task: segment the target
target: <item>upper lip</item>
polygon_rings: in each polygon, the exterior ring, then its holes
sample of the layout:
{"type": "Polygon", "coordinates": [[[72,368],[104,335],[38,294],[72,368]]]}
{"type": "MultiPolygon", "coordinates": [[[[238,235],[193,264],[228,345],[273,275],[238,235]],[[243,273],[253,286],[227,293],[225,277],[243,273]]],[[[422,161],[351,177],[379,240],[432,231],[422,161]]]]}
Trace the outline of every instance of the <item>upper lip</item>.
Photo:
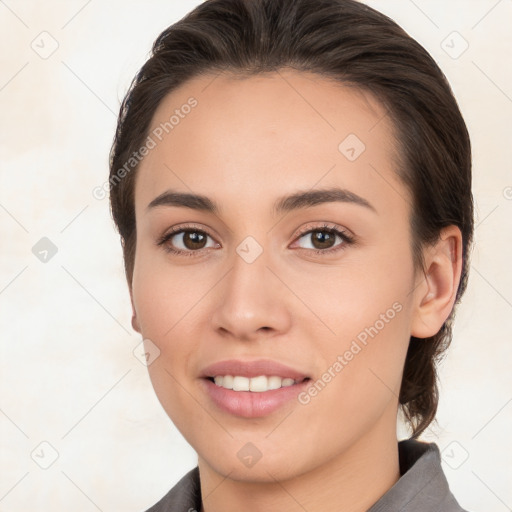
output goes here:
{"type": "Polygon", "coordinates": [[[241,376],[249,378],[263,375],[268,376],[278,376],[284,378],[290,378],[299,381],[303,380],[308,377],[305,373],[275,361],[262,359],[253,361],[231,360],[227,360],[218,362],[210,365],[203,369],[201,376],[205,378],[228,375],[237,376],[241,376]]]}

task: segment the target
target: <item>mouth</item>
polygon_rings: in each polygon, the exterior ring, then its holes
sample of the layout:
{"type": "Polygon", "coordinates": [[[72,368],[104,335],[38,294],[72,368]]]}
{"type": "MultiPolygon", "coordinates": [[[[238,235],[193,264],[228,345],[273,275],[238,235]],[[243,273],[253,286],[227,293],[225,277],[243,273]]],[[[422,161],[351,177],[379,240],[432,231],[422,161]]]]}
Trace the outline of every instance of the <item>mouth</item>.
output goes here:
{"type": "Polygon", "coordinates": [[[208,380],[218,386],[228,390],[232,390],[238,392],[243,391],[257,393],[262,393],[283,388],[293,386],[311,380],[308,376],[301,379],[294,379],[287,377],[276,376],[274,375],[270,376],[262,375],[250,378],[238,375],[218,375],[213,377],[207,377],[208,380]]]}
{"type": "Polygon", "coordinates": [[[266,360],[249,361],[229,360],[211,365],[204,370],[201,376],[204,391],[212,403],[220,410],[231,415],[246,418],[255,418],[269,415],[286,405],[298,404],[297,395],[308,386],[312,378],[300,371],[274,361],[266,360]]]}

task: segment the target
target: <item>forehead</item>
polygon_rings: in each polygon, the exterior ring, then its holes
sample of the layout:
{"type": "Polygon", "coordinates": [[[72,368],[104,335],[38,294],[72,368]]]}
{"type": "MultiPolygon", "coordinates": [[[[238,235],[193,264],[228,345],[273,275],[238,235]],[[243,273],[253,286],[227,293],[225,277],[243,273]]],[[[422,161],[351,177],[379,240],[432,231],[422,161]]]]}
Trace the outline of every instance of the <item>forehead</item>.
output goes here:
{"type": "Polygon", "coordinates": [[[142,162],[137,180],[141,185],[136,192],[136,204],[139,199],[146,204],[167,187],[216,196],[221,203],[234,198],[254,201],[255,190],[263,195],[278,196],[285,190],[341,185],[363,196],[374,195],[383,190],[383,180],[394,183],[381,196],[391,195],[393,188],[402,187],[396,176],[397,151],[393,125],[384,106],[371,94],[312,73],[282,70],[277,72],[246,76],[227,73],[203,75],[190,80],[164,98],[153,117],[149,132],[156,144],[142,162]]]}

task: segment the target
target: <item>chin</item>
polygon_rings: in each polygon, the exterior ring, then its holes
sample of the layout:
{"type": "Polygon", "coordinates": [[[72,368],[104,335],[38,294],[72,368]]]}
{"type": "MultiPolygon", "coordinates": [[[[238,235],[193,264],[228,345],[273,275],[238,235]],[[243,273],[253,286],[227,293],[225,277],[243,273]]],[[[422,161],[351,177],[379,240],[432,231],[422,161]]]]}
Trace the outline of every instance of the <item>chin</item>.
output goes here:
{"type": "Polygon", "coordinates": [[[298,475],[297,469],[291,470],[288,466],[289,464],[278,463],[274,464],[265,464],[261,459],[254,467],[244,467],[238,462],[230,466],[223,464],[217,464],[211,465],[216,473],[235,481],[249,483],[272,483],[278,481],[284,481],[292,478],[298,475]]]}
{"type": "Polygon", "coordinates": [[[307,471],[308,464],[303,460],[299,460],[277,448],[273,448],[270,455],[260,454],[259,459],[255,447],[248,444],[237,450],[233,457],[233,451],[211,454],[199,457],[200,465],[204,464],[210,467],[218,474],[232,480],[249,483],[271,483],[277,481],[283,481],[294,478],[307,471]],[[252,460],[250,453],[253,453],[252,460]]]}

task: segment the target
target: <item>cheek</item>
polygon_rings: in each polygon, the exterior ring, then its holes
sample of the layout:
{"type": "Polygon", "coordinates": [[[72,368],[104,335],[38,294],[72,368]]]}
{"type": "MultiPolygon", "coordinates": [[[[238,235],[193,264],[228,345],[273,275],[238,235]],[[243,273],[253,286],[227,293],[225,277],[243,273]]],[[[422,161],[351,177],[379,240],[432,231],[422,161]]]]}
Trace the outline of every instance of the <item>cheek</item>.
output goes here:
{"type": "Polygon", "coordinates": [[[136,313],[143,332],[144,337],[152,339],[158,344],[165,340],[165,346],[172,344],[173,334],[185,323],[190,323],[200,306],[201,298],[211,286],[209,282],[211,279],[202,271],[194,270],[194,266],[184,267],[171,266],[163,251],[155,251],[143,247],[137,247],[137,256],[135,264],[132,289],[136,313]]]}
{"type": "Polygon", "coordinates": [[[134,303],[143,338],[147,339],[156,346],[158,356],[148,368],[152,383],[159,399],[169,413],[176,408],[175,404],[180,396],[180,384],[184,385],[191,372],[191,360],[199,350],[198,345],[201,339],[200,331],[205,328],[205,323],[209,317],[206,311],[208,301],[204,299],[215,282],[215,278],[198,265],[180,267],[171,265],[165,255],[142,247],[137,255],[132,286],[134,303]]]}
{"type": "Polygon", "coordinates": [[[385,418],[392,421],[400,390],[402,371],[409,339],[409,313],[406,306],[399,301],[390,301],[397,296],[391,294],[389,300],[375,301],[373,297],[361,295],[341,304],[338,309],[339,321],[333,326],[337,336],[329,342],[318,340],[317,349],[322,355],[322,367],[317,379],[301,398],[304,409],[305,421],[308,425],[312,444],[320,451],[328,448],[317,439],[325,439],[330,449],[347,447],[385,418]]]}
{"type": "Polygon", "coordinates": [[[189,380],[190,362],[197,350],[197,342],[199,338],[195,332],[201,315],[201,298],[205,293],[202,286],[194,286],[185,274],[165,263],[161,257],[145,258],[142,250],[136,264],[133,282],[133,294],[137,315],[144,339],[148,340],[149,348],[159,354],[148,366],[149,376],[156,395],[163,408],[182,434],[187,436],[191,424],[201,425],[205,420],[203,411],[195,405],[194,400],[190,400],[190,385],[189,380]]]}
{"type": "Polygon", "coordinates": [[[411,291],[414,285],[414,274],[412,260],[405,249],[403,255],[395,255],[393,250],[356,252],[336,267],[327,267],[301,272],[303,277],[295,281],[297,294],[307,299],[307,304],[329,328],[333,339],[340,341],[352,340],[375,324],[379,332],[391,334],[392,330],[404,320],[408,321],[406,311],[412,299],[411,291]],[[402,312],[397,314],[399,308],[402,312]]]}
{"type": "Polygon", "coordinates": [[[403,365],[409,341],[412,304],[411,290],[414,282],[413,263],[405,249],[400,257],[385,251],[362,264],[358,263],[331,273],[331,279],[325,280],[320,293],[309,293],[310,306],[330,329],[331,334],[320,339],[317,333],[316,347],[321,354],[324,373],[317,388],[322,390],[318,405],[336,404],[332,413],[335,417],[343,411],[359,416],[378,414],[399,392],[403,365]]]}

